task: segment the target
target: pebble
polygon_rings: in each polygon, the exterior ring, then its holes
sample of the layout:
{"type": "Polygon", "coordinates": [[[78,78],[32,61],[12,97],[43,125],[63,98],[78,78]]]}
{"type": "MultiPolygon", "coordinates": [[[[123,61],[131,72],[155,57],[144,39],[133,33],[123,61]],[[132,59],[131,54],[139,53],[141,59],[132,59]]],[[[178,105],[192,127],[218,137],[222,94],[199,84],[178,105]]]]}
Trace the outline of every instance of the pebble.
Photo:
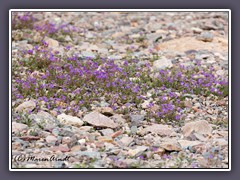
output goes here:
{"type": "Polygon", "coordinates": [[[24,112],[28,113],[28,112],[33,110],[34,108],[35,110],[36,105],[35,101],[31,100],[24,102],[18,106],[15,110],[17,112],[24,112]]]}
{"type": "Polygon", "coordinates": [[[167,125],[158,124],[154,124],[150,126],[148,126],[145,128],[139,133],[144,134],[145,134],[149,132],[151,133],[155,133],[162,136],[169,136],[173,133],[174,133],[173,129],[167,125]]]}
{"type": "Polygon", "coordinates": [[[101,156],[100,152],[90,151],[79,151],[72,153],[75,155],[81,156],[79,157],[83,156],[93,159],[100,159],[101,157],[101,156]]]}
{"type": "Polygon", "coordinates": [[[46,141],[47,143],[55,145],[55,143],[59,140],[54,136],[50,136],[52,135],[46,137],[46,141]]]}
{"type": "Polygon", "coordinates": [[[213,143],[220,146],[228,146],[228,141],[227,141],[224,139],[214,139],[214,142],[213,143]]]}
{"type": "Polygon", "coordinates": [[[198,37],[197,35],[197,39],[205,42],[212,42],[214,37],[212,33],[204,31],[205,32],[202,32],[198,37]]]}
{"type": "Polygon", "coordinates": [[[132,124],[132,126],[140,126],[141,124],[144,119],[144,115],[130,115],[130,119],[132,124]]]}
{"type": "Polygon", "coordinates": [[[60,125],[59,121],[54,117],[50,114],[44,111],[41,111],[36,114],[31,114],[27,117],[34,122],[37,122],[33,125],[36,126],[40,125],[47,129],[49,129],[57,127],[60,125]]]}
{"type": "Polygon", "coordinates": [[[162,69],[171,68],[173,65],[171,61],[172,60],[170,60],[163,58],[162,59],[154,61],[153,64],[153,69],[157,71],[161,70],[162,69]]]}
{"type": "Polygon", "coordinates": [[[162,148],[168,151],[180,151],[183,149],[181,147],[177,142],[173,141],[168,141],[170,142],[165,142],[160,144],[161,148],[162,148]]]}
{"type": "Polygon", "coordinates": [[[124,146],[125,147],[129,146],[134,140],[134,138],[125,136],[121,138],[120,141],[124,146]]]}
{"type": "Polygon", "coordinates": [[[185,124],[183,128],[182,126],[182,131],[184,136],[186,137],[190,135],[193,131],[198,133],[201,134],[211,134],[212,130],[212,128],[206,120],[199,120],[201,121],[190,122],[185,124]]]}
{"type": "Polygon", "coordinates": [[[94,53],[86,51],[83,51],[81,54],[83,58],[88,58],[95,59],[96,57],[96,55],[94,53]]]}
{"type": "Polygon", "coordinates": [[[113,121],[113,120],[108,117],[101,114],[98,112],[94,111],[84,116],[83,121],[84,121],[94,126],[99,127],[104,127],[115,128],[119,125],[117,124],[113,121]]]}
{"type": "Polygon", "coordinates": [[[193,141],[183,140],[179,140],[178,142],[181,146],[183,149],[187,149],[188,147],[198,145],[202,143],[199,141],[193,141]]]}
{"type": "Polygon", "coordinates": [[[135,157],[140,156],[143,152],[147,150],[149,148],[146,146],[138,146],[134,147],[134,149],[129,149],[128,154],[130,157],[134,157],[135,155],[135,157]]]}
{"type": "Polygon", "coordinates": [[[57,146],[50,147],[50,150],[55,152],[59,151],[62,152],[66,152],[70,151],[70,150],[67,145],[63,145],[59,144],[61,145],[57,146]]]}
{"type": "Polygon", "coordinates": [[[78,140],[78,142],[81,146],[82,145],[86,143],[86,140],[85,139],[82,139],[78,140]]]}
{"type": "Polygon", "coordinates": [[[48,47],[52,48],[56,48],[59,47],[59,42],[58,41],[48,37],[45,37],[44,40],[48,45],[48,47]]]}
{"type": "Polygon", "coordinates": [[[73,116],[67,115],[63,113],[59,115],[58,114],[57,118],[62,124],[75,126],[77,127],[81,127],[84,123],[81,119],[75,116],[73,116]]]}
{"type": "Polygon", "coordinates": [[[27,131],[29,129],[27,125],[20,123],[12,122],[12,132],[16,134],[17,133],[23,133],[27,131]]]}

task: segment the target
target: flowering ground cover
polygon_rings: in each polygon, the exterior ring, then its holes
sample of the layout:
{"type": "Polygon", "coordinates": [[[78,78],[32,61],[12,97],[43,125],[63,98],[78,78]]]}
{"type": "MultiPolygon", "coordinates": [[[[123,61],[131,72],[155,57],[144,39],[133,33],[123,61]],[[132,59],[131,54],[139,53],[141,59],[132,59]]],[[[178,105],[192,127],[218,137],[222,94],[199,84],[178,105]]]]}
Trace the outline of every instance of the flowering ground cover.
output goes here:
{"type": "Polygon", "coordinates": [[[166,14],[145,13],[141,15],[133,13],[119,14],[101,12],[103,17],[99,17],[93,13],[71,13],[63,12],[59,13],[37,12],[12,12],[12,68],[13,152],[26,154],[33,153],[40,157],[46,157],[45,151],[49,151],[48,155],[57,154],[61,157],[67,154],[71,156],[70,161],[44,163],[40,161],[31,163],[27,162],[14,162],[14,168],[48,167],[87,168],[214,168],[226,168],[228,164],[228,134],[228,115],[227,111],[228,89],[228,74],[224,57],[217,49],[227,47],[216,45],[217,52],[212,53],[206,49],[208,44],[223,42],[224,38],[215,42],[214,38],[224,37],[226,23],[225,14],[191,13],[177,13],[168,18],[166,14]],[[197,32],[197,40],[200,44],[204,42],[204,46],[196,50],[188,49],[183,53],[174,54],[171,50],[166,51],[160,45],[168,42],[175,37],[185,37],[180,25],[185,21],[175,20],[177,16],[192,18],[196,19],[203,16],[207,18],[214,17],[214,22],[222,23],[222,26],[216,23],[212,25],[204,24],[199,20],[199,28],[192,29],[191,33],[197,32]],[[176,21],[176,24],[165,24],[156,20],[154,16],[176,21]],[[158,22],[159,26],[154,28],[154,24],[143,25],[150,17],[150,22],[158,22]],[[112,18],[117,21],[112,26],[113,33],[109,28],[112,18]],[[28,140],[34,137],[36,138],[35,146],[28,140]],[[215,33],[216,37],[212,35],[210,29],[215,33]],[[127,22],[123,19],[127,15],[127,22]],[[104,21],[105,16],[110,18],[104,21]]]}

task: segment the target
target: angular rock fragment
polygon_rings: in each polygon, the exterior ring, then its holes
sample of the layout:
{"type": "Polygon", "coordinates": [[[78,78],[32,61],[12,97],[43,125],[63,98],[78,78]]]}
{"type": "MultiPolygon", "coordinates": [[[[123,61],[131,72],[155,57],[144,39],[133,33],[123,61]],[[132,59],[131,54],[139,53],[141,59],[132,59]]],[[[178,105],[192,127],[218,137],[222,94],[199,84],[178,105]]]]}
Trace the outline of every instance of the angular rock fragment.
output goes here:
{"type": "Polygon", "coordinates": [[[145,134],[149,132],[151,133],[155,133],[162,136],[169,136],[173,133],[175,132],[167,125],[158,124],[154,124],[150,126],[148,126],[139,133],[144,134],[145,134]]]}
{"type": "Polygon", "coordinates": [[[24,102],[18,106],[15,110],[17,112],[24,112],[28,113],[28,112],[33,110],[34,108],[35,110],[36,104],[33,100],[29,100],[29,101],[24,102]]]}
{"type": "Polygon", "coordinates": [[[212,128],[206,120],[201,120],[199,121],[186,123],[184,127],[182,127],[183,135],[186,137],[188,137],[193,131],[200,134],[211,134],[212,130],[212,128]]]}
{"type": "Polygon", "coordinates": [[[72,126],[81,127],[84,123],[80,118],[73,116],[67,115],[63,113],[63,114],[58,115],[57,118],[62,124],[70,125],[72,126]]]}
{"type": "Polygon", "coordinates": [[[98,112],[94,111],[90,113],[84,116],[86,117],[83,118],[83,122],[84,121],[92,125],[98,127],[102,127],[115,128],[119,125],[117,124],[113,121],[113,120],[106,116],[105,116],[98,112]]]}

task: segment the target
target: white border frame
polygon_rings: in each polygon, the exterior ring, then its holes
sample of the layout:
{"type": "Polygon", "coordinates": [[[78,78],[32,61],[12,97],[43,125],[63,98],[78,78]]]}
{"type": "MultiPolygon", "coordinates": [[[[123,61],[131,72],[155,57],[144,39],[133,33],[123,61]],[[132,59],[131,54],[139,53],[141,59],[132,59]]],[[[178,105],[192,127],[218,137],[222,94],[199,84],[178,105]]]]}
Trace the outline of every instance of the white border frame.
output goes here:
{"type": "Polygon", "coordinates": [[[10,9],[9,12],[9,171],[231,171],[231,10],[229,9],[10,9]],[[229,75],[228,73],[229,79],[229,93],[228,102],[229,106],[228,113],[228,121],[229,125],[228,129],[229,141],[228,147],[229,159],[228,158],[229,164],[229,169],[197,169],[199,168],[193,169],[86,169],[48,169],[12,169],[11,164],[12,166],[12,161],[11,157],[12,151],[11,133],[12,111],[12,83],[12,70],[11,72],[12,66],[12,55],[11,26],[11,16],[12,12],[16,12],[17,11],[21,11],[25,12],[30,11],[34,12],[35,11],[46,12],[44,11],[55,12],[76,11],[89,12],[109,12],[113,11],[120,12],[139,12],[143,11],[154,12],[197,12],[201,11],[212,12],[214,11],[223,12],[223,11],[228,12],[229,16],[228,33],[228,58],[229,75]]]}

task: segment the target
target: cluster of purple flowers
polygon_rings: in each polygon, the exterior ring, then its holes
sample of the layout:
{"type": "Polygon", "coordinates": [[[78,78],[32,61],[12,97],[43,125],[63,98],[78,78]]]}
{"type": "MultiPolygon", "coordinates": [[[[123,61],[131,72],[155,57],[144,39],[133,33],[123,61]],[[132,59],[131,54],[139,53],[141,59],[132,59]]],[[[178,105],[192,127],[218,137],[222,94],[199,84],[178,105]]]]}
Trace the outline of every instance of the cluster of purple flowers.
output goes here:
{"type": "MultiPolygon", "coordinates": [[[[161,70],[155,75],[151,76],[151,63],[142,64],[140,67],[137,65],[139,60],[124,60],[120,63],[116,61],[103,58],[97,58],[95,59],[87,58],[83,60],[76,54],[70,57],[65,53],[62,54],[58,51],[53,51],[44,40],[39,44],[28,50],[24,51],[20,55],[18,67],[17,71],[24,71],[26,75],[18,75],[13,77],[13,99],[18,99],[33,98],[43,102],[44,106],[50,110],[55,108],[58,111],[63,111],[77,113],[80,109],[84,107],[91,111],[92,104],[104,101],[117,112],[122,113],[131,113],[138,112],[144,109],[148,114],[149,118],[155,118],[155,120],[181,120],[183,94],[186,93],[198,94],[206,96],[213,94],[220,97],[228,96],[228,81],[222,77],[214,75],[214,71],[213,67],[208,68],[203,68],[199,61],[192,67],[175,67],[171,69],[161,70]],[[152,100],[146,108],[142,108],[141,104],[150,99],[152,100]],[[23,70],[27,67],[27,71],[23,70]],[[149,97],[149,90],[151,92],[149,97]]],[[[14,28],[31,28],[42,33],[42,35],[54,36],[81,31],[70,24],[56,25],[47,21],[41,25],[36,23],[32,13],[26,13],[22,15],[14,14],[12,23],[14,28]]],[[[64,52],[70,51],[71,46],[66,46],[64,52]]],[[[135,48],[131,47],[132,51],[135,48]]]]}
{"type": "Polygon", "coordinates": [[[12,16],[12,28],[15,29],[29,28],[29,29],[33,28],[33,25],[36,20],[33,16],[34,15],[30,12],[24,12],[23,14],[16,12],[11,12],[13,13],[12,16]]]}
{"type": "MultiPolygon", "coordinates": [[[[42,41],[42,45],[34,47],[35,48],[24,52],[23,56],[28,55],[28,61],[19,62],[30,69],[25,80],[21,77],[15,79],[13,95],[14,99],[19,98],[25,98],[29,97],[43,101],[48,109],[55,108],[59,110],[63,109],[67,111],[72,111],[76,113],[83,107],[90,108],[93,102],[100,102],[103,98],[114,110],[123,112],[124,108],[128,110],[127,112],[141,110],[140,104],[147,100],[147,91],[154,90],[153,96],[155,101],[149,103],[147,110],[150,116],[156,119],[179,120],[181,117],[181,97],[175,92],[183,92],[204,94],[209,93],[215,93],[215,95],[222,96],[223,92],[221,87],[227,87],[227,81],[219,77],[214,76],[211,71],[204,70],[199,65],[196,72],[196,67],[192,68],[188,68],[182,67],[169,70],[161,70],[157,78],[153,78],[149,76],[150,68],[149,63],[140,68],[136,65],[138,60],[133,61],[127,60],[120,65],[113,60],[101,58],[97,59],[79,60],[77,55],[71,57],[61,56],[58,53],[48,49],[46,42],[42,41]],[[40,71],[41,75],[39,78],[30,75],[36,71],[40,71]],[[52,65],[56,62],[62,62],[63,65],[52,65]],[[156,105],[157,109],[151,111],[156,105]]],[[[69,50],[71,47],[65,47],[69,50]]]]}
{"type": "Polygon", "coordinates": [[[81,29],[71,24],[65,23],[64,23],[57,25],[57,24],[46,21],[43,23],[37,23],[36,17],[35,19],[33,14],[37,12],[25,12],[22,14],[19,12],[13,12],[12,19],[12,28],[15,29],[33,29],[41,33],[42,36],[56,37],[60,35],[60,34],[65,35],[69,34],[71,37],[72,33],[81,32],[84,30],[82,29],[81,29]]]}

